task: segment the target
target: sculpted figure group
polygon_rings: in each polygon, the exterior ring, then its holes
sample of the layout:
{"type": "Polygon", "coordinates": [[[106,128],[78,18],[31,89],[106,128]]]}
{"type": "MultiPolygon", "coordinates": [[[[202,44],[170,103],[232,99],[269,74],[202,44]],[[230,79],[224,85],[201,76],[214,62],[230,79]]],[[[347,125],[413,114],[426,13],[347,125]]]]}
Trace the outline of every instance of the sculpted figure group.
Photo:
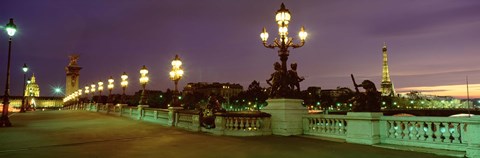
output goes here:
{"type": "Polygon", "coordinates": [[[270,78],[266,80],[267,82],[271,87],[269,95],[273,98],[284,97],[289,94],[289,96],[294,95],[291,93],[300,92],[300,88],[299,83],[304,80],[304,77],[299,77],[297,71],[297,64],[292,62],[291,66],[291,70],[286,71],[285,73],[282,69],[281,65],[278,61],[274,63],[274,68],[275,72],[271,74],[270,78]]]}

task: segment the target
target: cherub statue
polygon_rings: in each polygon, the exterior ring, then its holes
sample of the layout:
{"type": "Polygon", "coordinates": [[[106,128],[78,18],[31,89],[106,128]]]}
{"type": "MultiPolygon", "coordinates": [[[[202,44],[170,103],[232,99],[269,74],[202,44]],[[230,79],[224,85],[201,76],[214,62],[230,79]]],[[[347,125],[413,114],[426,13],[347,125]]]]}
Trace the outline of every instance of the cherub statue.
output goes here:
{"type": "Polygon", "coordinates": [[[299,83],[305,79],[304,77],[299,77],[297,71],[297,65],[296,63],[292,63],[291,66],[291,70],[288,70],[288,77],[289,81],[288,82],[290,89],[296,91],[300,91],[299,83]]]}
{"type": "Polygon", "coordinates": [[[270,96],[274,97],[275,96],[279,93],[279,91],[281,88],[281,83],[283,79],[283,76],[281,66],[279,62],[275,62],[274,64],[274,68],[275,72],[271,74],[271,77],[265,81],[271,86],[270,96]]]}

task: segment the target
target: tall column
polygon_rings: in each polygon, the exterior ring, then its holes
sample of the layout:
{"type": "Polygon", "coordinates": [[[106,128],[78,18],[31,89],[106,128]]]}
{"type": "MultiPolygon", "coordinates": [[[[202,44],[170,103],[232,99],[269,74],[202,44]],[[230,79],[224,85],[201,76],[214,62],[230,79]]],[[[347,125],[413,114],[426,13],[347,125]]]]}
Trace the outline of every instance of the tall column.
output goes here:
{"type": "Polygon", "coordinates": [[[70,61],[69,65],[65,68],[66,72],[66,84],[65,96],[67,96],[73,93],[77,90],[79,89],[79,76],[80,76],[79,72],[82,68],[77,65],[77,61],[79,57],[78,55],[70,55],[69,57],[70,61]]]}

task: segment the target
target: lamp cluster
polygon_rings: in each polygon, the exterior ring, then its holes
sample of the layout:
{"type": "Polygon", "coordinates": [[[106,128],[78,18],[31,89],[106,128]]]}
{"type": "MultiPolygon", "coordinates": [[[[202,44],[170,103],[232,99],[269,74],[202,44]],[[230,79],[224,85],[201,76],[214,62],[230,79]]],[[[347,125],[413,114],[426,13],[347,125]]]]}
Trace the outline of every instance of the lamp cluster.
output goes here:
{"type": "Polygon", "coordinates": [[[298,35],[301,43],[299,44],[293,44],[293,39],[292,37],[288,37],[288,26],[290,22],[291,18],[291,15],[289,10],[284,7],[286,6],[282,3],[280,8],[276,13],[275,19],[278,25],[279,29],[278,28],[279,39],[275,38],[273,44],[267,44],[267,42],[269,35],[265,27],[263,29],[261,34],[260,35],[262,41],[265,47],[274,49],[272,48],[278,47],[281,49],[285,49],[289,47],[297,48],[303,46],[305,42],[305,40],[307,36],[308,35],[303,26],[302,26],[298,35]]]}
{"type": "MultiPolygon", "coordinates": [[[[84,92],[83,97],[89,100],[89,94],[91,94],[90,102],[94,102],[93,98],[95,97],[95,92],[97,91],[99,96],[96,103],[100,103],[102,101],[101,99],[102,93],[104,89],[104,82],[101,80],[96,83],[92,83],[91,85],[87,85],[84,89],[80,89],[64,98],[64,104],[69,104],[65,102],[69,102],[74,101],[74,103],[79,101],[82,96],[82,90],[84,92]]],[[[182,62],[177,54],[171,63],[172,69],[169,74],[171,80],[175,81],[175,91],[178,91],[177,85],[179,80],[181,79],[184,73],[182,66],[182,62]]],[[[142,91],[141,93],[139,105],[146,105],[145,90],[146,86],[149,81],[148,70],[144,64],[139,71],[140,75],[139,82],[142,87],[142,91]]],[[[125,91],[129,84],[128,77],[127,73],[123,72],[123,73],[120,77],[121,81],[119,82],[122,89],[122,97],[120,103],[123,104],[125,103],[125,91]]],[[[114,83],[114,79],[111,75],[107,80],[106,87],[108,90],[108,96],[107,103],[112,103],[112,91],[115,86],[114,83]]]]}
{"type": "Polygon", "coordinates": [[[184,72],[181,66],[182,66],[182,62],[179,57],[177,54],[171,63],[172,67],[172,69],[169,74],[170,75],[170,79],[174,81],[177,80],[177,81],[181,79],[184,73],[184,72]]]}

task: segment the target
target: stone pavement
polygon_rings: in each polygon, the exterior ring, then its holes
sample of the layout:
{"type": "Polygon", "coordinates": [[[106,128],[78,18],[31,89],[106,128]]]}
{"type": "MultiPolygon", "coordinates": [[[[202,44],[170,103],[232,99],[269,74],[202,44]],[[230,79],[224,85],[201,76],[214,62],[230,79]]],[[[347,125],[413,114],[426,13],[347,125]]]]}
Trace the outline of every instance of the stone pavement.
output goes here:
{"type": "Polygon", "coordinates": [[[253,137],[240,137],[216,136],[208,134],[192,132],[124,118],[86,111],[42,111],[13,114],[10,118],[14,127],[6,128],[0,128],[0,158],[15,157],[65,157],[69,158],[78,157],[161,157],[174,158],[178,157],[201,158],[205,157],[234,158],[255,157],[296,158],[311,157],[332,158],[336,157],[349,158],[430,158],[445,157],[436,155],[409,151],[401,151],[362,145],[334,142],[302,137],[267,136],[253,137]]]}

